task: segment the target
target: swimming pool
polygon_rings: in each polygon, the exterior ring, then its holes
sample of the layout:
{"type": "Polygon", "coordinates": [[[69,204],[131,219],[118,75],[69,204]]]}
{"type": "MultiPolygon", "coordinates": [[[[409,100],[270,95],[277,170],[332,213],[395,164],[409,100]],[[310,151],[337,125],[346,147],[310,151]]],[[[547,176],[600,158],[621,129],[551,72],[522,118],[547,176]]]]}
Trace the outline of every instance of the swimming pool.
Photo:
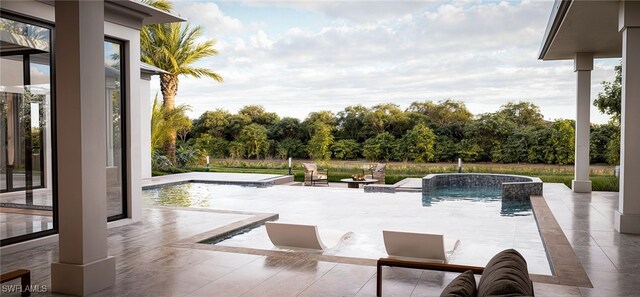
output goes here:
{"type": "MultiPolygon", "coordinates": [[[[391,230],[445,234],[445,238],[460,239],[460,245],[451,258],[452,263],[472,265],[483,265],[496,253],[507,248],[515,248],[526,257],[531,273],[551,275],[551,270],[535,219],[530,209],[517,211],[517,215],[504,213],[502,201],[490,195],[486,197],[470,197],[462,192],[456,197],[442,195],[429,198],[429,202],[419,193],[365,193],[361,190],[318,187],[275,186],[264,188],[192,183],[142,191],[146,205],[156,205],[190,207],[202,207],[228,210],[270,213],[278,213],[282,222],[317,225],[319,230],[353,232],[353,236],[341,245],[324,253],[339,256],[375,259],[386,256],[382,236],[382,230],[391,230]]],[[[263,226],[218,243],[224,246],[263,249],[273,249],[263,226]]]]}
{"type": "Polygon", "coordinates": [[[422,193],[422,206],[429,207],[434,204],[462,200],[483,203],[500,204],[500,216],[529,216],[533,215],[531,204],[530,200],[506,200],[502,199],[502,189],[492,186],[484,187],[472,187],[450,188],[445,188],[433,190],[427,193],[422,193]]]}

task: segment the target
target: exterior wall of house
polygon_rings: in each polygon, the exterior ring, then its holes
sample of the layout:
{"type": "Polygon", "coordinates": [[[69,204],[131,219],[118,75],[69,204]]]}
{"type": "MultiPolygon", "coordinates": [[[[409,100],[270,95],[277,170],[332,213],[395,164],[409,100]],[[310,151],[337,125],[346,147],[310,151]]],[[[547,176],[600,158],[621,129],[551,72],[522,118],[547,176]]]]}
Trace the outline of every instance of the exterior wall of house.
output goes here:
{"type": "Polygon", "coordinates": [[[151,173],[152,169],[151,164],[151,149],[150,145],[151,141],[151,129],[150,125],[151,117],[151,108],[153,99],[150,95],[150,81],[151,77],[148,75],[142,75],[142,78],[140,82],[140,115],[141,135],[140,139],[141,145],[140,151],[141,169],[141,178],[151,178],[151,173]]]}
{"type": "Polygon", "coordinates": [[[139,155],[141,148],[141,109],[140,102],[145,99],[141,97],[140,88],[141,84],[140,71],[140,34],[139,30],[105,21],[105,35],[120,40],[125,41],[125,58],[124,62],[126,70],[125,83],[126,90],[127,128],[126,138],[127,147],[126,154],[127,162],[126,166],[127,176],[126,188],[128,217],[134,220],[139,220],[141,215],[142,202],[141,177],[141,163],[139,155]]]}
{"type": "MultiPolygon", "coordinates": [[[[126,150],[127,158],[127,163],[126,167],[127,173],[126,189],[128,217],[134,220],[140,220],[142,203],[141,198],[142,194],[141,189],[142,166],[140,157],[142,132],[140,119],[144,103],[141,101],[148,101],[148,91],[145,96],[141,92],[139,30],[142,26],[142,20],[131,16],[125,16],[117,11],[105,9],[105,21],[104,30],[105,36],[120,40],[125,42],[125,59],[124,63],[126,70],[126,100],[127,120],[126,124],[127,144],[126,150]]],[[[51,23],[55,23],[55,7],[46,3],[30,0],[23,1],[3,1],[2,9],[51,23]]],[[[50,169],[50,161],[45,164],[50,169]]],[[[50,186],[50,177],[48,182],[50,186]]]]}

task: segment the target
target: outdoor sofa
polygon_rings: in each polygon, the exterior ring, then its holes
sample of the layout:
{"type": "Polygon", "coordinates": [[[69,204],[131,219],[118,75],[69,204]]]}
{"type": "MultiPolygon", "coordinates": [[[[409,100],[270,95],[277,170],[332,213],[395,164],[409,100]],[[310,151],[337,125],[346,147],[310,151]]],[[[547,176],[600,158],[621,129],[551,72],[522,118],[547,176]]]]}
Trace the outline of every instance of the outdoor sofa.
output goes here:
{"type": "Polygon", "coordinates": [[[393,258],[380,258],[377,263],[377,296],[382,296],[382,266],[442,271],[451,272],[461,272],[453,281],[446,286],[440,296],[452,297],[473,296],[534,296],[533,283],[529,277],[527,265],[526,261],[520,253],[513,249],[507,249],[495,255],[484,268],[480,267],[469,266],[430,262],[410,261],[393,258]],[[474,274],[481,274],[481,277],[476,287],[476,282],[474,274]]]}

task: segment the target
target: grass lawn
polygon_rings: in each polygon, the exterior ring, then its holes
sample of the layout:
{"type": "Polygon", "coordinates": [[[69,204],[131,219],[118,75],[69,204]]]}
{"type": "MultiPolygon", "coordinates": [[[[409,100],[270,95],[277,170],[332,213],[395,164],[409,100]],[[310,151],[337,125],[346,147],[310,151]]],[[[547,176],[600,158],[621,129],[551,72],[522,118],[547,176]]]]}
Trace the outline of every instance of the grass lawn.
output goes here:
{"type": "MultiPolygon", "coordinates": [[[[473,163],[463,164],[463,172],[472,173],[488,173],[511,174],[539,177],[545,182],[563,183],[570,187],[573,177],[574,165],[519,164],[473,163]]],[[[278,174],[288,174],[288,160],[253,160],[215,159],[210,162],[210,171],[215,172],[255,173],[278,174]]],[[[401,162],[389,162],[387,167],[386,184],[392,184],[408,177],[422,177],[431,173],[449,173],[457,171],[457,164],[449,163],[423,163],[401,162]]],[[[362,173],[363,168],[376,163],[365,161],[343,161],[333,160],[325,162],[318,162],[320,169],[329,169],[329,181],[335,182],[348,177],[355,173],[362,173]]],[[[604,165],[592,165],[590,175],[594,191],[618,191],[619,181],[614,175],[614,166],[604,165]]],[[[314,162],[307,160],[293,160],[293,171],[296,181],[304,181],[302,162],[314,162]]],[[[194,167],[183,169],[174,169],[163,172],[154,171],[153,175],[194,171],[205,171],[206,167],[194,167]]]]}

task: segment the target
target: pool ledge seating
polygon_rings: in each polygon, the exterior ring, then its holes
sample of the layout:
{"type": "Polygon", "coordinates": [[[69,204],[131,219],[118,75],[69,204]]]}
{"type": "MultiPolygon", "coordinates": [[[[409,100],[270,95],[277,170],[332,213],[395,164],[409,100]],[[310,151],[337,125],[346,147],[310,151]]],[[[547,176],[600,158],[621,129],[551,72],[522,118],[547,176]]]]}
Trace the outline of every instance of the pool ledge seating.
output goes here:
{"type": "Polygon", "coordinates": [[[533,284],[529,276],[527,265],[525,260],[520,253],[512,249],[507,249],[495,255],[484,268],[480,267],[438,263],[433,263],[418,261],[410,261],[391,258],[380,258],[377,262],[377,296],[382,296],[382,266],[452,272],[457,272],[462,273],[450,283],[444,289],[440,296],[534,296],[533,284]],[[474,274],[480,274],[482,275],[478,284],[476,285],[474,274]]]}
{"type": "Polygon", "coordinates": [[[320,237],[317,226],[313,225],[294,224],[275,222],[265,222],[268,237],[275,246],[282,249],[288,249],[314,251],[322,251],[336,246],[351,236],[353,232],[339,232],[325,231],[321,233],[325,239],[324,243],[320,237]]]}
{"type": "Polygon", "coordinates": [[[385,248],[390,258],[412,261],[434,262],[445,263],[448,261],[448,255],[452,254],[459,244],[459,240],[445,240],[443,234],[437,234],[419,233],[383,230],[383,235],[385,248]]]}

